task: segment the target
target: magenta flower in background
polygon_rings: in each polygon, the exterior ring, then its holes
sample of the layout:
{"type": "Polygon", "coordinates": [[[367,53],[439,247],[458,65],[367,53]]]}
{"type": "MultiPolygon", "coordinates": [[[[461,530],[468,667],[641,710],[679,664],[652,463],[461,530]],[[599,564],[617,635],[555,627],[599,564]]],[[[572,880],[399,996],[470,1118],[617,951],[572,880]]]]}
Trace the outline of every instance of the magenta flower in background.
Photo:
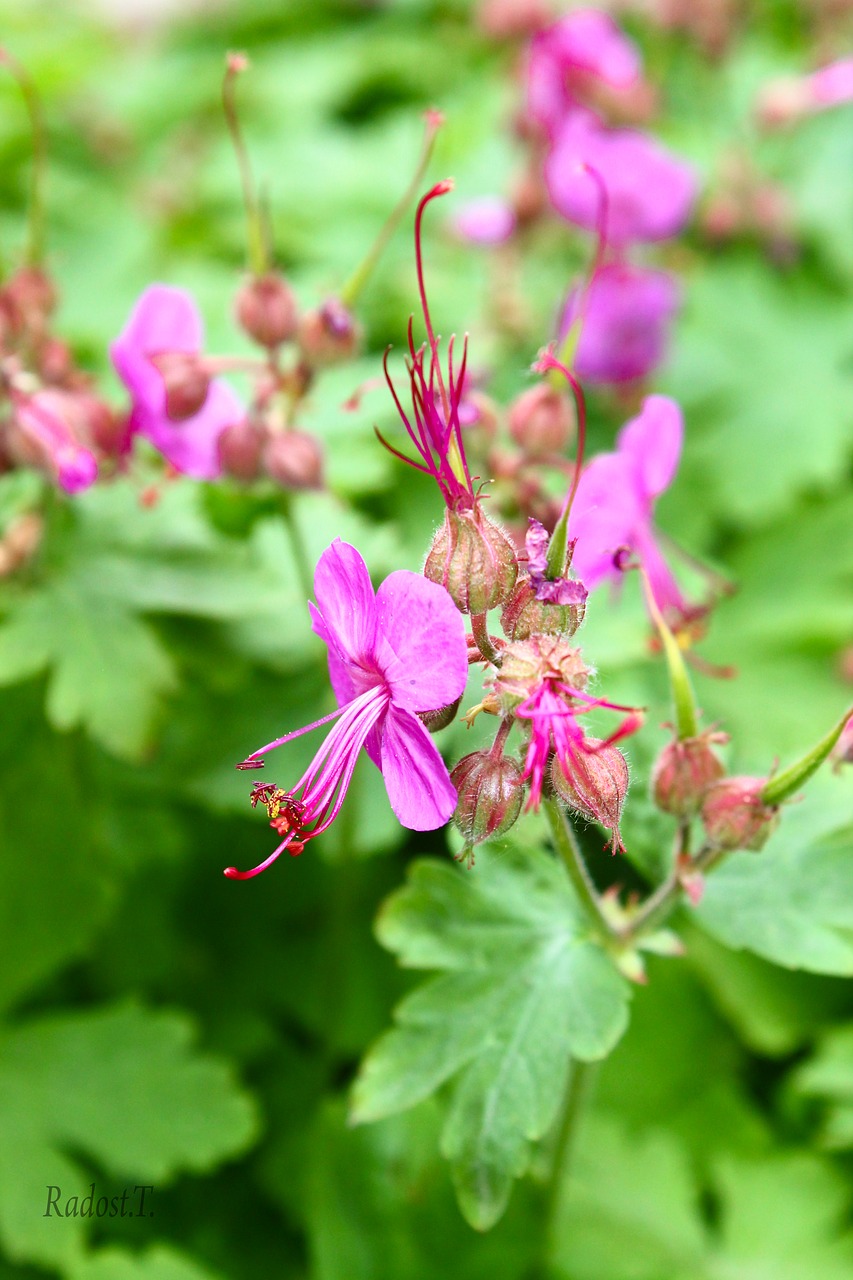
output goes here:
{"type": "Polygon", "coordinates": [[[562,216],[585,229],[599,233],[607,244],[620,247],[637,241],[648,242],[663,240],[680,233],[689,218],[697,192],[697,181],[692,168],[666,151],[659,143],[638,130],[604,129],[587,115],[574,115],[564,124],[545,163],[545,179],[552,205],[562,216]],[[602,187],[606,193],[606,203],[602,197],[602,187]]]}
{"type": "Polygon", "coordinates": [[[596,456],[582,473],[569,518],[569,537],[575,541],[572,567],[590,590],[606,579],[620,580],[622,571],[614,558],[625,552],[637,559],[645,572],[657,606],[666,619],[678,621],[692,614],[660,549],[653,524],[654,505],[658,496],[666,490],[676,474],[683,441],[683,416],[677,403],[667,397],[655,395],[645,398],[640,414],[626,424],[618,435],[616,451],[596,456]]]}
{"type": "Polygon", "coordinates": [[[569,113],[577,108],[584,95],[584,81],[597,80],[614,89],[627,89],[637,82],[641,69],[640,56],[634,44],[624,34],[609,15],[594,9],[580,9],[567,15],[534,36],[531,42],[527,70],[527,112],[551,137],[559,130],[569,113]]]}
{"type": "Polygon", "coordinates": [[[260,873],[288,847],[293,854],[328,828],[338,814],[362,747],[382,772],[392,808],[402,825],[414,830],[434,830],[448,821],[456,808],[457,795],[444,762],[417,713],[434,710],[455,702],[464,690],[468,668],[464,622],[444,589],[414,573],[400,570],[388,576],[375,594],[363,559],[355,548],[337,538],[321,557],[315,573],[316,605],[310,605],[313,631],[327,644],[330,678],[340,710],[311,725],[288,734],[253,753],[239,768],[261,768],[265,753],[330,720],[337,720],[306,772],[290,792],[256,785],[252,800],[267,805],[272,825],[283,838],[269,858],[248,872],[226,869],[229,878],[244,879],[260,873]]]}
{"type": "Polygon", "coordinates": [[[525,540],[528,574],[534,590],[535,598],[541,602],[562,606],[585,604],[588,594],[587,589],[583,582],[574,579],[560,578],[550,579],[547,575],[547,554],[551,536],[539,521],[531,517],[528,521],[528,529],[525,540]]]}
{"type": "Polygon", "coordinates": [[[671,323],[680,305],[680,289],[675,279],[668,273],[618,262],[605,265],[597,271],[586,289],[574,288],[568,297],[560,326],[559,343],[564,341],[571,328],[580,317],[582,326],[572,365],[579,378],[595,383],[624,383],[645,377],[659,365],[665,356],[671,323]]]}
{"type": "Polygon", "coordinates": [[[98,476],[98,465],[94,456],[76,437],[69,424],[69,409],[74,397],[59,389],[45,388],[29,396],[20,396],[15,398],[15,423],[23,438],[31,443],[35,454],[53,472],[60,487],[69,494],[75,494],[91,486],[98,476]]]}
{"type": "Polygon", "coordinates": [[[813,111],[853,101],[853,56],[833,62],[808,76],[806,81],[813,111]]]}
{"type": "Polygon", "coordinates": [[[146,437],[179,472],[200,479],[213,479],[221,473],[217,441],[223,429],[240,421],[246,416],[238,397],[224,381],[213,379],[201,411],[176,424],[166,413],[166,389],[162,376],[150,358],[165,353],[199,354],[203,343],[203,327],[200,315],[190,295],[181,289],[156,284],[147,288],[136,303],[127,324],[110,349],[113,364],[131,394],[132,408],[129,423],[129,436],[138,433],[146,437]]]}
{"type": "Polygon", "coordinates": [[[452,222],[455,232],[463,239],[471,243],[484,246],[491,246],[506,242],[516,230],[516,216],[510,204],[499,196],[485,196],[467,202],[455,213],[452,222]]]}

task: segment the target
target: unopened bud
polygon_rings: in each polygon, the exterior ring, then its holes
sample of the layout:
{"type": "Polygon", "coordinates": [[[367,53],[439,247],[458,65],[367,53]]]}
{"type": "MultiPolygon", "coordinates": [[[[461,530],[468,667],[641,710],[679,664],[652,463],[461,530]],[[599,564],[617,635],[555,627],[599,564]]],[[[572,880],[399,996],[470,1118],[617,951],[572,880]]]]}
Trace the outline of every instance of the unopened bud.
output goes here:
{"type": "Polygon", "coordinates": [[[301,431],[289,430],[274,434],[268,440],[263,450],[263,467],[267,474],[281,486],[291,489],[319,489],[323,482],[323,455],[319,442],[312,436],[301,431]]]}
{"type": "Polygon", "coordinates": [[[696,814],[709,787],[723,777],[725,768],[709,744],[728,740],[724,734],[703,734],[698,736],[672,741],[663,748],[653,767],[651,783],[654,800],[657,807],[680,818],[689,818],[696,814]]]}
{"type": "Polygon", "coordinates": [[[553,17],[545,0],[481,0],[476,13],[477,25],[484,34],[493,39],[500,40],[524,39],[548,25],[553,17]]]}
{"type": "Polygon", "coordinates": [[[474,845],[494,836],[502,835],[512,827],[519,816],[524,794],[523,769],[519,762],[507,756],[493,754],[487,750],[472,753],[462,758],[451,772],[451,779],[458,792],[458,802],[454,821],[468,843],[474,845]]]}
{"type": "Polygon", "coordinates": [[[515,584],[518,570],[515,550],[508,536],[477,508],[459,512],[447,509],[443,524],[434,537],[424,568],[424,577],[445,587],[459,610],[464,613],[480,614],[498,606],[506,600],[515,584]]]}
{"type": "Polygon", "coordinates": [[[570,766],[569,772],[565,772],[559,760],[555,755],[551,768],[551,781],[555,791],[569,807],[587,818],[598,822],[612,832],[612,852],[623,848],[619,831],[619,823],[629,784],[629,770],[624,755],[614,746],[603,745],[599,740],[587,738],[584,749],[575,751],[566,764],[570,766]]]}
{"type": "Polygon", "coordinates": [[[564,453],[574,433],[575,423],[573,408],[567,397],[559,391],[544,382],[524,391],[511,406],[509,414],[509,429],[516,443],[529,455],[540,457],[564,453]]]}
{"type": "Polygon", "coordinates": [[[55,287],[44,271],[36,267],[25,267],[16,271],[6,283],[4,291],[18,315],[24,328],[41,328],[55,309],[58,297],[55,287]]]}
{"type": "Polygon", "coordinates": [[[311,367],[328,365],[348,360],[354,356],[359,342],[359,328],[353,316],[340,300],[333,298],[328,300],[320,307],[307,312],[303,315],[298,327],[297,339],[304,358],[311,367]]]}
{"type": "Polygon", "coordinates": [[[48,336],[38,343],[38,354],[37,359],[39,371],[44,382],[56,385],[66,384],[73,382],[75,373],[73,357],[69,345],[57,338],[48,336]]]}
{"type": "Polygon", "coordinates": [[[778,807],[767,805],[761,798],[768,779],[745,776],[737,776],[723,779],[713,784],[706,793],[701,812],[702,819],[710,846],[725,851],[743,849],[757,851],[762,848],[778,823],[778,807]]]}
{"type": "Polygon", "coordinates": [[[173,422],[181,422],[193,416],[201,410],[207,398],[210,384],[210,376],[197,353],[175,352],[161,352],[149,358],[162,376],[166,394],[165,405],[167,415],[173,422]]]}
{"type": "Polygon", "coordinates": [[[461,701],[461,695],[455,701],[443,707],[434,710],[418,713],[418,717],[430,733],[436,733],[450,725],[457,715],[461,701]]]}
{"type": "Polygon", "coordinates": [[[219,435],[217,443],[220,465],[223,473],[236,479],[248,483],[258,478],[262,468],[262,456],[267,437],[267,431],[261,422],[250,417],[225,427],[219,435]]]}
{"type": "Polygon", "coordinates": [[[583,691],[588,683],[591,670],[585,665],[580,648],[572,646],[561,638],[535,634],[527,640],[511,642],[503,648],[501,668],[494,680],[494,691],[504,712],[509,713],[532,696],[547,681],[552,681],[570,689],[583,691]]]}
{"type": "Polygon", "coordinates": [[[501,625],[506,636],[512,640],[524,640],[535,634],[569,637],[575,634],[583,621],[586,606],[585,599],[576,603],[556,604],[538,599],[535,587],[530,578],[526,576],[519,580],[504,607],[501,617],[501,625]]]}
{"type": "Polygon", "coordinates": [[[263,275],[252,277],[242,285],[236,296],[235,311],[237,322],[247,335],[263,347],[271,349],[295,337],[298,325],[298,315],[295,297],[290,286],[282,276],[274,272],[269,272],[263,275]]]}

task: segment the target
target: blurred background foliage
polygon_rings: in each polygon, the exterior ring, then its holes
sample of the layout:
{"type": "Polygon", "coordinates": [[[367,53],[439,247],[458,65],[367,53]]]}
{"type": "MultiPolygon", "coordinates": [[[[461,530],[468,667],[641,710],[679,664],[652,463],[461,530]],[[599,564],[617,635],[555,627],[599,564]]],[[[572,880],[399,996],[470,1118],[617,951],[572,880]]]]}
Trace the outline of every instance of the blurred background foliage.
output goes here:
{"type": "MultiPolygon", "coordinates": [[[[164,484],[156,506],[142,506],[134,479],[53,504],[39,569],[1,583],[0,992],[0,1280],[200,1280],[311,1276],[315,1280],[522,1279],[540,1254],[541,1200],[535,1179],[519,1186],[500,1226],[481,1236],[462,1221],[439,1149],[442,1097],[378,1125],[348,1126],[346,1097],[359,1060],[410,983],[372,935],[374,914],[416,853],[447,855],[441,833],[408,838],[391,816],[378,774],[365,762],[338,824],[305,856],[245,885],[226,882],[220,869],[263,857],[266,834],[232,765],[258,743],[331,709],[322,646],[311,636],[285,520],[296,519],[313,561],[334,535],[355,541],[378,578],[393,567],[418,567],[439,514],[436,495],[379,449],[371,427],[393,423],[386,393],[371,390],[354,412],[340,410],[390,341],[399,346],[416,297],[408,220],[390,245],[358,308],[366,330],[365,355],[320,380],[306,411],[328,454],[329,493],[282,499],[185,481],[164,484]],[[84,1196],[93,1180],[107,1195],[141,1182],[155,1185],[153,1219],[43,1219],[46,1185],[84,1196]]],[[[457,202],[504,189],[515,165],[513,51],[483,38],[467,0],[249,0],[194,5],[105,0],[91,6],[0,0],[3,40],[38,82],[50,128],[49,259],[62,293],[60,323],[82,361],[109,378],[107,348],[141,289],[154,278],[190,288],[201,302],[211,351],[245,351],[229,312],[246,253],[238,181],[218,102],[225,49],[246,49],[253,67],[238,85],[247,141],[271,209],[277,260],[306,304],[336,290],[361,258],[413,169],[427,105],[447,113],[431,176],[455,175],[457,202]]],[[[779,182],[792,201],[795,251],[781,256],[747,234],[720,247],[695,231],[664,252],[687,296],[672,356],[655,385],[683,402],[689,424],[682,472],[660,507],[660,526],[739,584],[715,614],[706,655],[739,668],[738,680],[697,679],[704,713],[731,730],[731,768],[762,773],[815,740],[850,699],[853,632],[853,115],[842,108],[780,136],[761,137],[750,120],[754,95],[768,78],[813,65],[828,4],[754,1],[737,7],[726,53],[714,57],[688,32],[662,30],[640,12],[625,15],[663,100],[656,131],[695,163],[709,191],[734,155],[779,182]]],[[[721,875],[688,933],[687,958],[654,962],[648,986],[634,991],[631,1029],[598,1073],[591,1116],[581,1129],[549,1265],[565,1280],[832,1280],[853,1275],[853,991],[841,975],[853,971],[853,841],[833,835],[851,816],[850,779],[825,776],[770,848],[795,867],[797,892],[843,955],[829,964],[796,950],[797,921],[779,921],[769,852],[742,872],[767,905],[760,926],[737,915],[749,885],[721,875]],[[809,862],[814,831],[836,842],[809,862]]],[[[499,401],[519,393],[587,242],[555,227],[532,247],[516,289],[525,315],[520,327],[492,323],[508,285],[491,253],[460,245],[437,216],[428,230],[428,274],[439,328],[470,332],[473,363],[499,401]]],[[[664,675],[646,652],[646,625],[631,583],[620,602],[598,597],[580,639],[615,699],[652,707],[624,830],[639,867],[660,865],[660,828],[642,790],[667,711],[664,675]]],[[[0,248],[10,264],[22,239],[31,145],[14,87],[0,80],[0,248]]],[[[592,445],[607,448],[625,414],[613,396],[592,400],[592,445]]],[[[0,523],[32,501],[19,474],[0,484],[0,523]]],[[[589,845],[601,883],[635,874],[599,854],[595,835],[589,845]]],[[[295,776],[312,743],[297,741],[280,767],[295,776]]],[[[445,741],[458,754],[474,737],[454,728],[445,741]]]]}

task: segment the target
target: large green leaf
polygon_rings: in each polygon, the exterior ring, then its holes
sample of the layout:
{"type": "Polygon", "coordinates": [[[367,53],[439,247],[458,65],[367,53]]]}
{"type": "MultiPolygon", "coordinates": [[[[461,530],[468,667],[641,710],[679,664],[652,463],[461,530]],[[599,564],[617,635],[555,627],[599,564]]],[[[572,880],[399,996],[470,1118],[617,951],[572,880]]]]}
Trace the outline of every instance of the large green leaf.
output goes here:
{"type": "Polygon", "coordinates": [[[171,1013],[152,1013],[128,1005],[91,1011],[39,1018],[2,1036],[0,1056],[0,1235],[11,1258],[56,1265],[80,1259],[88,1219],[63,1214],[70,1196],[87,1196],[91,1180],[72,1151],[96,1162],[114,1181],[102,1194],[120,1194],[126,1185],[150,1184],[155,1190],[181,1170],[207,1171],[248,1145],[257,1129],[253,1107],[222,1062],[195,1053],[191,1048],[192,1028],[186,1017],[171,1013]],[[60,1187],[61,1197],[46,1217],[47,1187],[60,1187]]]}
{"type": "Polygon", "coordinates": [[[830,1148],[846,1150],[853,1148],[853,1026],[847,1023],[830,1030],[821,1039],[813,1057],[796,1071],[790,1082],[792,1089],[801,1096],[823,1100],[826,1108],[821,1131],[822,1143],[830,1148]]]}
{"type": "Polygon", "coordinates": [[[627,985],[592,937],[561,864],[534,850],[482,859],[471,875],[443,862],[425,861],[415,864],[408,886],[391,897],[379,918],[378,937],[406,966],[444,971],[405,999],[397,1011],[398,1026],[381,1039],[366,1059],[354,1090],[353,1115],[357,1121],[373,1120],[410,1107],[457,1076],[441,1145],[452,1164],[461,1207],[471,1223],[482,1230],[492,1225],[505,1209],[513,1179],[526,1172],[532,1142],[542,1137],[553,1122],[561,1101],[570,1055],[588,1061],[606,1056],[627,1024],[627,985]]]}

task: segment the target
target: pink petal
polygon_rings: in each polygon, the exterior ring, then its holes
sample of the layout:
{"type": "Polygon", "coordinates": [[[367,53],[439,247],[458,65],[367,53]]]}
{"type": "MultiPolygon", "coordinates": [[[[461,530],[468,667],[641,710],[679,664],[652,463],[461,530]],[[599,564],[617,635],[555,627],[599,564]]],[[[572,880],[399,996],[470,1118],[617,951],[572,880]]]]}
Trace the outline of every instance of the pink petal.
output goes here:
{"type": "MultiPolygon", "coordinates": [[[[376,603],[373,587],[364,560],[355,548],[338,538],[323,553],[316,567],[314,582],[317,609],[311,613],[316,632],[316,614],[320,614],[327,633],[323,636],[331,650],[336,649],[343,660],[362,668],[370,668],[374,678],[369,682],[376,684],[376,603]]],[[[357,681],[360,693],[367,686],[357,681]]]]}
{"type": "Polygon", "coordinates": [[[191,296],[184,290],[160,284],[154,284],[145,290],[138,300],[123,331],[111,346],[110,351],[115,368],[130,391],[135,402],[144,401],[147,407],[165,413],[165,390],[162,377],[150,362],[149,356],[164,351],[198,352],[203,344],[203,327],[200,315],[191,296]]]}
{"type": "Polygon", "coordinates": [[[516,215],[506,200],[496,196],[485,196],[467,202],[456,213],[453,219],[454,229],[460,237],[472,243],[487,246],[503,243],[511,237],[516,227],[516,215]]]}
{"type": "Polygon", "coordinates": [[[643,494],[638,490],[636,477],[631,463],[619,454],[609,453],[596,457],[582,473],[569,518],[569,537],[576,541],[572,562],[572,570],[590,591],[605,578],[616,574],[612,557],[622,547],[631,545],[633,531],[638,521],[648,517],[643,494]]]}
{"type": "Polygon", "coordinates": [[[410,571],[401,570],[393,573],[381,584],[376,595],[378,628],[398,660],[383,667],[395,704],[416,711],[434,710],[453,702],[464,690],[468,672],[466,636],[463,620],[445,589],[410,571]]]}
{"type": "Polygon", "coordinates": [[[392,808],[402,825],[412,830],[433,830],[445,824],[453,814],[457,801],[457,794],[443,760],[424,726],[412,713],[392,704],[384,720],[381,737],[381,768],[392,808]]]}
{"type": "Polygon", "coordinates": [[[806,81],[810,91],[813,102],[816,107],[824,107],[838,105],[853,100],[853,58],[849,57],[832,63],[813,73],[806,81]]]}
{"type": "Polygon", "coordinates": [[[212,382],[202,409],[195,416],[174,424],[164,412],[148,411],[141,405],[134,411],[134,423],[139,433],[145,435],[174,467],[183,474],[196,478],[210,480],[222,474],[218,445],[219,437],[224,429],[241,421],[245,416],[245,410],[236,394],[226,382],[217,379],[212,382]]]}
{"type": "Polygon", "coordinates": [[[684,428],[682,411],[675,401],[666,396],[652,395],[644,400],[640,414],[623,427],[617,439],[619,454],[631,459],[639,485],[650,500],[656,498],[670,485],[676,473],[682,448],[684,428]]]}

